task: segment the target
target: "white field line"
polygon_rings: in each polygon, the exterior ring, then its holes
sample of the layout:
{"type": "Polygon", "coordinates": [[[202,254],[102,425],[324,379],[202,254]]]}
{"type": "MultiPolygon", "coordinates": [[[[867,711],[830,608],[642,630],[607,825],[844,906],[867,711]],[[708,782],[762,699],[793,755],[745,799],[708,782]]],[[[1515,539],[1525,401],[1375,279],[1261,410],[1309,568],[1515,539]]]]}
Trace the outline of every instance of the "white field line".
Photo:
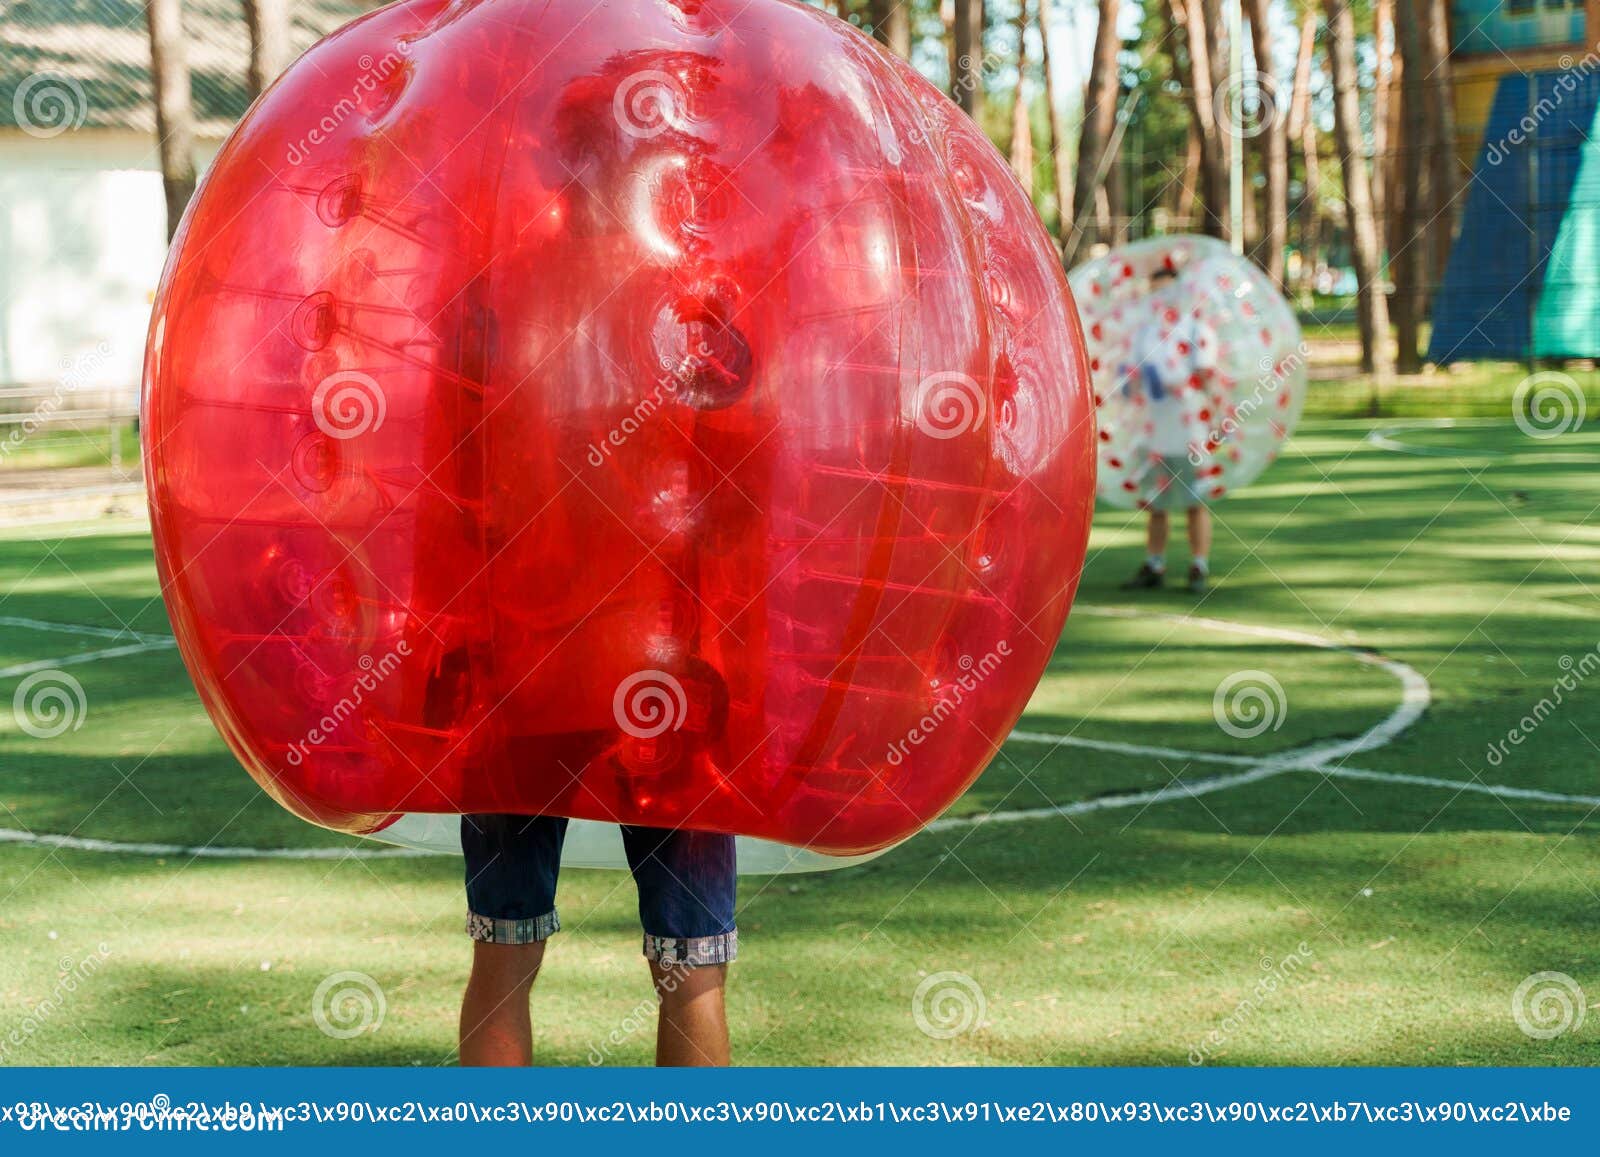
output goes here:
{"type": "Polygon", "coordinates": [[[1319,774],[1333,778],[1418,786],[1512,799],[1557,803],[1600,808],[1600,796],[1577,795],[1475,782],[1349,767],[1299,764],[1287,766],[1261,761],[1261,765],[1248,771],[1173,784],[1160,789],[1112,795],[1045,808],[994,812],[965,817],[948,817],[934,821],[927,830],[942,830],[1083,814],[1185,800],[1266,780],[1287,773],[1319,774]]]}
{"type": "MultiPolygon", "coordinates": [[[[1113,742],[1022,730],[1012,732],[1010,740],[1082,748],[1164,760],[1234,765],[1248,770],[1197,780],[1175,782],[1163,788],[1115,794],[1058,806],[944,818],[935,822],[932,828],[955,828],[995,822],[1009,822],[1127,808],[1196,797],[1251,784],[1292,771],[1316,771],[1331,775],[1347,770],[1329,764],[1386,745],[1420,718],[1432,699],[1427,680],[1406,663],[1300,631],[1197,616],[1155,613],[1110,607],[1080,607],[1074,613],[1101,617],[1163,621],[1341,653],[1392,674],[1401,684],[1401,701],[1393,712],[1362,734],[1351,739],[1322,741],[1267,756],[1255,757],[1113,742]]],[[[1429,786],[1465,786],[1470,790],[1487,790],[1487,785],[1437,779],[1429,786]]],[[[1383,779],[1390,773],[1363,770],[1349,778],[1383,779]]]]}
{"type": "Polygon", "coordinates": [[[1366,436],[1365,442],[1383,450],[1419,456],[1462,459],[1471,458],[1505,457],[1504,451],[1490,449],[1470,450],[1457,447],[1417,445],[1405,442],[1396,437],[1412,431],[1500,426],[1508,424],[1505,419],[1492,419],[1466,420],[1450,418],[1406,420],[1371,430],[1366,436]]]}
{"type": "Polygon", "coordinates": [[[1578,805],[1600,808],[1600,796],[1548,792],[1537,789],[1531,789],[1401,773],[1381,772],[1349,767],[1311,769],[1332,777],[1412,785],[1483,794],[1504,798],[1578,805]]]}
{"type": "Polygon", "coordinates": [[[268,848],[232,847],[211,845],[197,846],[150,842],[123,842],[45,833],[35,833],[0,827],[0,843],[27,844],[65,850],[155,857],[296,860],[342,860],[348,858],[412,858],[440,854],[435,852],[408,848],[371,849],[367,848],[268,848]]]}
{"type": "MultiPolygon", "coordinates": [[[[1319,742],[1300,749],[1265,757],[1265,761],[1276,764],[1287,761],[1289,766],[1312,766],[1383,747],[1420,719],[1431,701],[1429,684],[1421,674],[1407,664],[1367,650],[1343,644],[1303,631],[1235,622],[1203,616],[1164,614],[1109,607],[1082,607],[1077,613],[1100,617],[1142,620],[1157,619],[1178,624],[1341,653],[1369,666],[1375,666],[1391,674],[1401,685],[1401,701],[1393,712],[1360,736],[1345,740],[1319,742]]],[[[1215,761],[1215,753],[1189,752],[1183,757],[1210,756],[1200,762],[1215,761]]]]}
{"type": "Polygon", "coordinates": [[[120,657],[175,646],[175,638],[170,635],[75,624],[64,624],[11,616],[0,616],[0,628],[11,628],[116,640],[134,640],[124,645],[77,653],[57,658],[22,663],[0,669],[0,679],[15,678],[39,671],[48,670],[104,659],[120,657]]]}
{"type": "Polygon", "coordinates": [[[60,658],[23,663],[0,669],[0,679],[18,677],[38,671],[52,670],[102,659],[121,657],[161,649],[168,649],[174,645],[172,641],[164,643],[135,643],[124,646],[93,651],[82,652],[60,658]]]}
{"type": "Polygon", "coordinates": [[[87,625],[58,623],[14,616],[0,616],[0,627],[7,627],[118,640],[131,639],[136,641],[170,646],[175,644],[174,636],[166,633],[137,632],[126,628],[111,628],[87,625]]]}
{"type": "Polygon", "coordinates": [[[1141,807],[1168,801],[1193,798],[1258,782],[1281,774],[1287,768],[1262,766],[1246,771],[1212,777],[1208,779],[1172,784],[1164,788],[1111,795],[1045,808],[990,812],[969,816],[939,818],[929,824],[927,830],[935,831],[1063,816],[1081,815],[1097,811],[1141,807]]]}
{"type": "MultiPolygon", "coordinates": [[[[1075,609],[1078,615],[1146,620],[1154,619],[1343,653],[1393,674],[1402,686],[1401,702],[1394,711],[1360,736],[1343,740],[1320,741],[1273,755],[1256,757],[1115,742],[1020,729],[1012,732],[1008,741],[1075,747],[1140,757],[1229,765],[1241,770],[1153,789],[1111,795],[1049,807],[940,818],[927,826],[932,831],[1144,807],[1231,790],[1291,772],[1317,773],[1337,778],[1408,785],[1526,800],[1600,807],[1600,798],[1335,765],[1337,760],[1386,745],[1418,719],[1431,701],[1427,681],[1408,664],[1304,632],[1203,617],[1086,606],[1075,609]]],[[[412,858],[451,853],[421,848],[261,848],[118,841],[0,828],[0,842],[97,853],[185,858],[285,860],[319,860],[412,858]]],[[[174,645],[171,637],[0,616],[0,626],[140,640],[139,644],[0,670],[0,677],[39,668],[174,645]]]]}

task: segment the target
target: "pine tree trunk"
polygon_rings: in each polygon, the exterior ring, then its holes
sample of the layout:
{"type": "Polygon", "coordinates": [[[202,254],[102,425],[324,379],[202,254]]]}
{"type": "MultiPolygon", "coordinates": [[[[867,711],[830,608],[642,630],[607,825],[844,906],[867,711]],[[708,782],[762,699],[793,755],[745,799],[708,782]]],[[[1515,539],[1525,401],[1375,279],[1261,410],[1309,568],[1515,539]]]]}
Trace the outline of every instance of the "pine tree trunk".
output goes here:
{"type": "Polygon", "coordinates": [[[1017,79],[1012,101],[1011,120],[1012,135],[1009,159],[1011,167],[1031,201],[1033,193],[1034,154],[1031,135],[1031,122],[1026,98],[1028,9],[1027,0],[1019,0],[1016,27],[1018,40],[1016,69],[1017,79]]]}
{"type": "Polygon", "coordinates": [[[1391,163],[1389,130],[1393,100],[1393,59],[1398,50],[1395,38],[1394,17],[1394,0],[1373,0],[1375,68],[1372,113],[1372,158],[1371,173],[1374,216],[1377,225],[1380,262],[1393,246],[1388,237],[1388,193],[1391,183],[1391,163]]]}
{"type": "MultiPolygon", "coordinates": [[[[1400,187],[1404,177],[1403,142],[1406,137],[1404,118],[1406,112],[1403,91],[1405,65],[1402,52],[1401,30],[1397,26],[1394,31],[1388,83],[1390,97],[1385,124],[1386,151],[1380,157],[1374,173],[1375,186],[1381,186],[1385,191],[1382,201],[1383,215],[1379,222],[1381,238],[1390,263],[1395,260],[1395,249],[1402,243],[1399,222],[1401,206],[1408,193],[1400,187]]],[[[1391,314],[1395,308],[1391,302],[1391,314]]],[[[1414,20],[1414,7],[1411,11],[1414,20]]]]}
{"type": "Polygon", "coordinates": [[[1456,203],[1461,183],[1461,168],[1458,156],[1453,67],[1450,58],[1449,25],[1449,5],[1447,0],[1427,0],[1420,24],[1424,39],[1423,56],[1428,65],[1425,87],[1432,126],[1428,136],[1432,150],[1428,157],[1432,191],[1429,232],[1432,252],[1430,280],[1434,285],[1443,279],[1453,239],[1458,207],[1456,203]]]}
{"type": "Polygon", "coordinates": [[[952,97],[960,107],[976,120],[981,121],[983,98],[982,84],[983,30],[983,0],[954,0],[954,69],[952,73],[952,97]]]}
{"type": "Polygon", "coordinates": [[[1223,5],[1224,0],[1199,0],[1199,8],[1205,33],[1206,57],[1210,76],[1209,99],[1214,127],[1214,146],[1215,160],[1210,172],[1213,188],[1210,196],[1216,206],[1215,214],[1219,223],[1218,238],[1231,239],[1233,224],[1231,210],[1231,173],[1234,148],[1242,148],[1242,137],[1233,131],[1218,109],[1218,94],[1228,97],[1231,52],[1227,38],[1223,5]]]}
{"type": "Polygon", "coordinates": [[[1270,0],[1247,0],[1260,96],[1264,103],[1261,113],[1264,126],[1259,135],[1261,163],[1265,177],[1263,226],[1256,259],[1276,285],[1286,290],[1285,253],[1288,229],[1288,186],[1289,182],[1287,120],[1278,100],[1278,84],[1272,61],[1272,33],[1270,17],[1270,0]]]}
{"type": "Polygon", "coordinates": [[[1085,98],[1074,191],[1072,218],[1073,226],[1068,232],[1067,265],[1075,265],[1077,253],[1091,240],[1110,241],[1109,212],[1100,208],[1106,202],[1096,194],[1114,129],[1120,87],[1117,58],[1122,44],[1116,32],[1121,0],[1099,0],[1097,28],[1085,98]],[[1086,226],[1091,209],[1095,212],[1096,224],[1092,240],[1086,226]]]}
{"type": "Polygon", "coordinates": [[[292,61],[289,12],[287,0],[242,0],[250,39],[249,90],[252,96],[259,95],[292,61]]]}
{"type": "Polygon", "coordinates": [[[1168,0],[1170,23],[1183,33],[1181,40],[1186,49],[1185,60],[1179,61],[1176,52],[1180,37],[1168,36],[1169,52],[1173,53],[1174,72],[1183,78],[1194,128],[1200,143],[1199,189],[1203,214],[1202,231],[1208,235],[1225,239],[1227,235],[1227,210],[1228,192],[1227,153],[1216,118],[1211,47],[1216,34],[1206,28],[1203,3],[1215,0],[1168,0]]]}
{"type": "Polygon", "coordinates": [[[869,10],[874,37],[891,51],[903,59],[909,60],[911,51],[911,0],[871,0],[869,10]]]}
{"type": "Polygon", "coordinates": [[[1195,206],[1201,166],[1201,147],[1197,128],[1191,119],[1187,136],[1183,174],[1178,189],[1175,208],[1175,217],[1179,228],[1184,231],[1192,231],[1195,206]]]}
{"type": "Polygon", "coordinates": [[[1362,347],[1361,369],[1382,379],[1392,371],[1387,305],[1380,281],[1378,239],[1372,201],[1370,175],[1362,147],[1359,99],[1357,83],[1354,22],[1347,0],[1322,0],[1327,21],[1326,44],[1334,95],[1336,142],[1345,189],[1346,214],[1358,287],[1358,317],[1362,347]]]}
{"type": "Polygon", "coordinates": [[[193,159],[194,127],[189,74],[182,23],[180,0],[147,0],[146,12],[152,59],[151,73],[160,159],[167,212],[167,232],[169,240],[175,233],[196,185],[196,171],[193,159]]]}
{"type": "Polygon", "coordinates": [[[1049,44],[1049,31],[1048,16],[1051,0],[1038,0],[1037,23],[1041,41],[1041,67],[1046,108],[1051,169],[1055,185],[1058,210],[1057,235],[1058,243],[1065,240],[1071,229],[1070,217],[1073,200],[1073,174],[1066,155],[1064,136],[1061,132],[1059,114],[1056,104],[1049,44]]]}
{"type": "Polygon", "coordinates": [[[1105,197],[1103,223],[1101,227],[1110,244],[1114,246],[1125,245],[1129,238],[1129,215],[1127,203],[1127,189],[1124,174],[1113,158],[1113,165],[1106,174],[1102,184],[1105,197]]]}
{"type": "Polygon", "coordinates": [[[1303,215],[1301,244],[1303,249],[1301,292],[1309,295],[1315,292],[1317,272],[1321,261],[1324,244],[1324,224],[1320,194],[1322,183],[1322,173],[1320,159],[1320,145],[1314,121],[1308,121],[1301,134],[1301,149],[1307,186],[1312,190],[1307,208],[1303,215]]]}
{"type": "Polygon", "coordinates": [[[1416,10],[1419,0],[1397,0],[1397,45],[1399,49],[1401,128],[1395,186],[1394,227],[1391,237],[1391,268],[1395,285],[1394,312],[1398,350],[1397,367],[1400,373],[1415,373],[1420,370],[1419,339],[1421,292],[1427,259],[1426,237],[1418,235],[1418,211],[1424,203],[1423,182],[1424,178],[1422,144],[1425,137],[1425,112],[1423,46],[1416,10]]]}
{"type": "Polygon", "coordinates": [[[1307,8],[1303,15],[1286,134],[1300,148],[1304,181],[1304,191],[1299,208],[1300,230],[1300,262],[1298,288],[1301,293],[1310,294],[1314,289],[1316,271],[1321,242],[1320,192],[1321,176],[1315,124],[1310,107],[1310,81],[1316,46],[1317,14],[1315,8],[1307,8]]]}

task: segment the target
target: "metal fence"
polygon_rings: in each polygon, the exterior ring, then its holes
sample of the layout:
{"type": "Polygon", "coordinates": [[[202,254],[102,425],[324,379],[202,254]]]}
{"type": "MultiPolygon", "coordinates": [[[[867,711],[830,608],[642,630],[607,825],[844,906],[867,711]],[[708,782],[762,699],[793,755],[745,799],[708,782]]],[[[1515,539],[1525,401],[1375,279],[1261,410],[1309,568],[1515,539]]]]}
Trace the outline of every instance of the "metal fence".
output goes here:
{"type": "Polygon", "coordinates": [[[123,469],[127,436],[137,422],[137,393],[128,387],[78,387],[59,383],[0,386],[0,470],[14,470],[56,465],[123,469]]]}

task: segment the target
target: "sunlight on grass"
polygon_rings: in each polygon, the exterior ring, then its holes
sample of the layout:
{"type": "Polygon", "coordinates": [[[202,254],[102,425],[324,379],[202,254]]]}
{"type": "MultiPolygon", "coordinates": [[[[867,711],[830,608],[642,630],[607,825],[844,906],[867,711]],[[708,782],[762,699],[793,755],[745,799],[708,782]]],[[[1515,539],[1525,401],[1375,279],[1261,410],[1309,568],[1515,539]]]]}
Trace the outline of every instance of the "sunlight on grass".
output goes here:
{"type": "MultiPolygon", "coordinates": [[[[1197,1047],[1216,1064],[1600,1064],[1600,1022],[1547,1042],[1527,1038],[1509,1016],[1510,993],[1527,974],[1554,969],[1595,984],[1600,818],[1567,801],[1512,799],[1296,770],[1220,793],[1134,808],[929,831],[868,865],[822,876],[745,879],[741,893],[742,958],[730,987],[736,1057],[747,1063],[1189,1064],[1197,1047]],[[983,994],[984,1016],[971,1033],[936,1041],[917,1030],[911,1000],[921,979],[944,970],[964,973],[983,994]],[[1234,1013],[1291,956],[1288,978],[1241,1020],[1234,1013]]],[[[1562,658],[1600,644],[1599,439],[1587,431],[1535,444],[1509,424],[1405,433],[1407,445],[1471,448],[1473,461],[1379,449],[1364,439],[1374,423],[1309,422],[1265,480],[1218,507],[1213,590],[1202,601],[1175,589],[1138,596],[1117,589],[1143,556],[1141,518],[1102,511],[1075,614],[1020,726],[1079,738],[1254,757],[1366,730],[1399,702],[1395,677],[1350,655],[1174,622],[1186,614],[1300,631],[1407,662],[1431,684],[1429,713],[1392,743],[1350,760],[1359,769],[1600,795],[1600,687],[1580,686],[1498,764],[1487,756],[1563,676],[1562,658]],[[1269,673],[1284,690],[1282,721],[1253,737],[1228,734],[1213,712],[1217,687],[1247,669],[1269,673]]],[[[305,862],[186,861],[0,844],[0,994],[19,1017],[49,997],[64,969],[106,948],[104,963],[8,1062],[27,1064],[440,1064],[454,1061],[455,1010],[468,959],[459,859],[305,862]],[[348,969],[370,977],[385,999],[381,1024],[346,1041],[320,1032],[311,1011],[318,984],[348,969]]],[[[89,704],[82,728],[46,740],[24,734],[0,711],[0,828],[109,838],[298,848],[356,843],[301,823],[266,799],[233,761],[205,716],[173,650],[73,666],[89,704]]],[[[562,931],[538,985],[537,1056],[549,1064],[648,1064],[652,1048],[633,888],[624,874],[571,870],[562,876],[562,931]]],[[[0,532],[1,616],[167,632],[143,525],[124,520],[0,532]]],[[[1217,764],[1013,741],[950,815],[1039,808],[1217,775],[1217,764]]],[[[105,640],[0,626],[0,664],[32,664],[99,648],[105,640]]]]}

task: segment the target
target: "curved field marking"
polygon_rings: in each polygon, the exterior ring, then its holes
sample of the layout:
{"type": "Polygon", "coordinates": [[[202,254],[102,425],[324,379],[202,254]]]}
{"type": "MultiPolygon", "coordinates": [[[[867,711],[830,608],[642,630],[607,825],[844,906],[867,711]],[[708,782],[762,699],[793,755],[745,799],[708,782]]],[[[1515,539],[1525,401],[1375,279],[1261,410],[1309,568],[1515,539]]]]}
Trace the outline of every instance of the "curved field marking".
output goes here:
{"type": "MultiPolygon", "coordinates": [[[[1384,450],[1418,456],[1452,459],[1459,462],[1475,458],[1513,458],[1514,452],[1496,450],[1470,451],[1446,447],[1430,448],[1401,441],[1393,435],[1421,429],[1481,428],[1513,426],[1512,422],[1502,419],[1461,419],[1441,418],[1415,420],[1373,429],[1365,437],[1366,442],[1384,450]]],[[[1533,508],[1513,512],[1508,506],[1507,511],[1517,523],[1535,523],[1564,531],[1563,544],[1574,539],[1585,541],[1600,533],[1584,519],[1595,514],[1593,507],[1582,517],[1565,518],[1550,515],[1533,508]]],[[[1539,462],[1547,464],[1572,463],[1592,467],[1593,455],[1565,454],[1553,448],[1537,449],[1529,445],[1526,450],[1540,454],[1539,462]]]]}
{"type": "Polygon", "coordinates": [[[151,842],[124,842],[46,833],[35,833],[0,827],[0,843],[27,844],[64,850],[159,857],[292,860],[319,860],[413,858],[442,854],[437,852],[407,848],[259,848],[206,845],[197,846],[151,842]]]}
{"type": "Polygon", "coordinates": [[[63,624],[11,616],[0,616],[0,626],[115,640],[132,639],[132,643],[49,659],[21,663],[0,669],[0,679],[13,678],[39,671],[56,669],[103,659],[121,657],[175,646],[175,639],[172,635],[137,632],[127,629],[118,629],[72,624],[63,624]]]}
{"type": "Polygon", "coordinates": [[[123,657],[155,650],[168,649],[174,645],[171,641],[164,643],[136,643],[118,647],[77,653],[70,656],[22,663],[0,669],[0,679],[17,677],[38,671],[53,670],[107,658],[123,657]]]}
{"type": "MultiPolygon", "coordinates": [[[[1133,756],[1237,766],[1247,770],[1200,780],[1177,782],[1162,788],[1114,794],[1057,806],[940,819],[930,828],[949,828],[1082,814],[1193,798],[1258,782],[1292,771],[1319,771],[1330,775],[1341,769],[1328,767],[1332,762],[1386,745],[1420,718],[1432,700],[1427,680],[1411,666],[1385,656],[1297,630],[1240,623],[1202,616],[1147,612],[1115,607],[1080,607],[1074,613],[1100,617],[1145,620],[1152,619],[1342,653],[1392,674],[1401,684],[1401,702],[1386,718],[1352,739],[1318,741],[1269,756],[1256,757],[1115,742],[1019,730],[1011,732],[1011,740],[1082,748],[1133,756]]],[[[1363,771],[1362,778],[1379,778],[1389,773],[1363,771]]]]}
{"type": "Polygon", "coordinates": [[[1312,633],[1291,629],[1240,623],[1203,616],[1162,614],[1155,615],[1116,608],[1084,608],[1094,616],[1139,619],[1157,618],[1174,623],[1341,653],[1367,665],[1378,667],[1393,676],[1401,684],[1401,702],[1389,715],[1360,735],[1346,740],[1321,741],[1273,756],[1265,757],[1266,762],[1290,761],[1296,765],[1327,762],[1385,746],[1420,719],[1431,702],[1431,692],[1427,679],[1408,664],[1371,650],[1337,642],[1312,633]]]}
{"type": "Polygon", "coordinates": [[[111,628],[78,624],[69,624],[11,616],[0,616],[0,627],[8,627],[116,640],[131,639],[138,642],[160,645],[175,645],[175,638],[167,633],[138,632],[128,628],[111,628]]]}
{"type": "Polygon", "coordinates": [[[1397,436],[1413,431],[1432,429],[1481,428],[1508,425],[1503,419],[1470,419],[1436,418],[1405,421],[1370,430],[1364,441],[1380,449],[1417,456],[1451,458],[1485,458],[1506,456],[1503,450],[1466,450],[1461,448],[1420,446],[1402,441],[1397,436]]]}
{"type": "Polygon", "coordinates": [[[1496,797],[1587,806],[1592,809],[1600,808],[1600,796],[1562,793],[1438,777],[1423,776],[1406,773],[1380,772],[1357,768],[1340,767],[1312,769],[1332,777],[1422,786],[1495,796],[1496,797]]]}
{"type": "MultiPolygon", "coordinates": [[[[1120,608],[1083,606],[1076,609],[1077,615],[1165,621],[1339,652],[1392,673],[1402,686],[1401,704],[1384,719],[1356,738],[1316,742],[1270,756],[1256,757],[1124,743],[1025,730],[1013,730],[1007,741],[1077,747],[1128,755],[1228,765],[1242,769],[1204,779],[1041,808],[991,812],[973,816],[939,818],[926,827],[931,831],[1085,814],[1183,800],[1242,787],[1291,772],[1311,772],[1327,776],[1600,808],[1600,798],[1450,779],[1331,765],[1333,761],[1387,744],[1418,719],[1431,701],[1427,681],[1408,664],[1304,632],[1198,616],[1155,613],[1120,608]]],[[[177,858],[280,860],[407,859],[452,853],[419,848],[262,848],[119,841],[0,828],[0,842],[72,851],[177,858]]],[[[0,617],[0,625],[113,638],[136,638],[139,650],[172,645],[172,637],[0,617]]],[[[131,652],[127,647],[93,653],[98,657],[131,652]]]]}
{"type": "Polygon", "coordinates": [[[1247,785],[1282,774],[1285,768],[1258,767],[1247,771],[1200,780],[1172,784],[1162,788],[1115,794],[1050,807],[982,813],[970,816],[946,817],[933,821],[925,830],[934,831],[1064,816],[1082,815],[1097,811],[1146,806],[1167,801],[1189,799],[1247,785]]]}
{"type": "Polygon", "coordinates": [[[1248,771],[1173,784],[1160,789],[1118,794],[1046,808],[993,812],[965,817],[949,817],[934,821],[926,830],[942,830],[1086,814],[1102,810],[1111,810],[1185,800],[1258,782],[1287,773],[1312,773],[1332,778],[1417,786],[1498,797],[1564,804],[1600,809],[1600,796],[1576,795],[1477,782],[1339,766],[1263,766],[1248,771]]]}

